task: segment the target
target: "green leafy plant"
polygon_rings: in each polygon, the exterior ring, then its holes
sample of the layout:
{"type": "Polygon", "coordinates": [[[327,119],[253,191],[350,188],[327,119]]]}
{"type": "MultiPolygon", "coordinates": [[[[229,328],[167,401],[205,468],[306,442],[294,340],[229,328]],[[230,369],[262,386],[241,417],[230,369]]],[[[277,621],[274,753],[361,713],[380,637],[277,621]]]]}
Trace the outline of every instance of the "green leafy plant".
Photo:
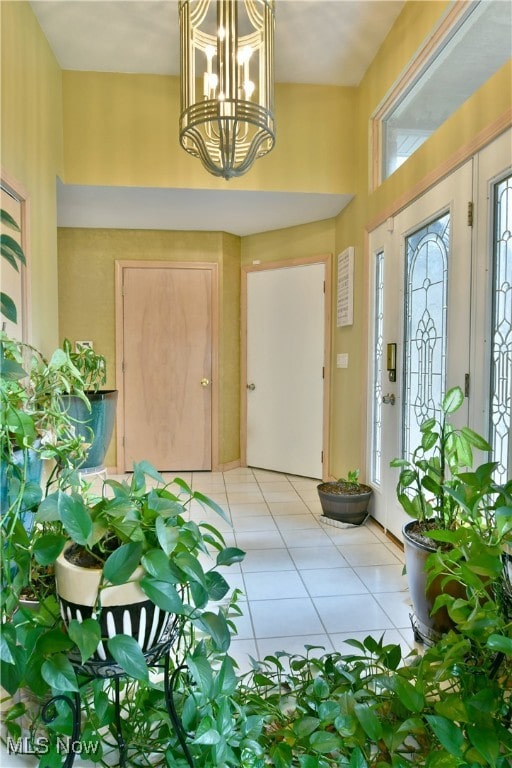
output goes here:
{"type": "MultiPolygon", "coordinates": [[[[205,506],[225,518],[221,507],[198,491],[192,491],[184,480],[177,479],[166,485],[161,475],[147,462],[135,464],[131,482],[105,481],[103,495],[99,499],[76,492],[65,493],[60,490],[46,497],[36,516],[36,521],[43,524],[59,524],[63,530],[57,538],[54,532],[38,537],[36,559],[45,564],[53,562],[68,540],[73,543],[72,550],[75,563],[81,567],[102,569],[94,613],[101,615],[103,589],[128,582],[137,583],[148,598],[164,612],[186,617],[193,625],[212,636],[220,650],[229,648],[230,634],[222,612],[212,613],[206,610],[209,600],[222,600],[230,588],[217,568],[239,561],[243,556],[241,549],[225,547],[222,536],[213,526],[188,519],[189,504],[205,506]],[[205,572],[200,557],[207,559],[211,549],[217,553],[215,563],[205,572]],[[162,485],[154,487],[147,486],[147,478],[162,485]]],[[[73,635],[82,652],[82,661],[86,662],[94,648],[90,643],[89,630],[93,630],[99,642],[97,623],[86,628],[75,626],[73,635]]],[[[126,667],[126,659],[118,653],[115,642],[106,643],[121,667],[126,667]]],[[[134,650],[137,643],[133,640],[134,653],[141,663],[140,674],[147,676],[139,654],[134,650]]]]}
{"type": "MultiPolygon", "coordinates": [[[[81,621],[63,622],[54,591],[40,602],[38,610],[25,608],[18,597],[8,616],[5,612],[2,652],[2,680],[10,697],[20,690],[32,692],[41,700],[50,695],[74,696],[84,682],[82,665],[94,657],[99,641],[104,641],[112,657],[126,676],[126,685],[139,699],[161,689],[150,679],[148,662],[134,638],[122,633],[109,639],[101,637],[102,592],[110,586],[136,581],[148,598],[164,612],[171,612],[178,619],[176,645],[194,648],[196,632],[218,656],[225,654],[230,645],[231,631],[222,601],[230,588],[220,570],[243,558],[243,551],[225,545],[221,534],[213,525],[188,519],[191,505],[197,512],[203,507],[224,517],[224,512],[214,501],[179,479],[167,483],[150,464],[142,462],[135,466],[130,482],[106,481],[100,497],[86,490],[56,491],[46,496],[39,507],[33,531],[25,533],[26,557],[38,566],[51,570],[65,546],[72,542],[80,554],[91,560],[88,564],[102,569],[94,615],[81,621]],[[210,609],[210,601],[220,604],[217,610],[210,609]]],[[[92,686],[92,708],[97,711],[86,731],[105,749],[104,737],[94,730],[93,724],[104,730],[105,723],[112,725],[112,706],[108,699],[109,680],[100,680],[92,686]]],[[[27,707],[14,704],[7,712],[8,733],[15,739],[21,732],[20,719],[28,719],[27,707]]],[[[49,727],[50,734],[71,732],[71,712],[59,704],[57,717],[49,727]]],[[[37,707],[31,725],[34,734],[45,728],[37,707]]],[[[88,706],[88,694],[84,693],[84,706],[88,706]]]]}
{"type": "Polygon", "coordinates": [[[334,483],[339,486],[340,490],[339,492],[348,493],[366,493],[372,489],[367,485],[359,482],[360,470],[356,468],[355,470],[351,470],[347,473],[347,477],[341,477],[334,483]]]}
{"type": "Polygon", "coordinates": [[[415,449],[411,458],[396,458],[391,462],[391,466],[400,468],[400,473],[397,486],[397,498],[406,513],[424,527],[452,529],[460,522],[460,508],[455,490],[460,482],[459,475],[464,469],[473,467],[473,449],[490,452],[490,446],[486,440],[469,427],[456,428],[450,422],[450,418],[461,406],[464,400],[464,394],[459,387],[454,387],[447,392],[441,404],[441,416],[439,420],[432,418],[425,421],[421,426],[421,444],[415,449]]]}
{"type": "Polygon", "coordinates": [[[97,392],[100,387],[106,383],[107,372],[106,359],[103,355],[96,353],[91,346],[78,344],[75,349],[69,340],[65,338],[62,344],[63,349],[79,372],[86,392],[97,392]]]}
{"type": "MultiPolygon", "coordinates": [[[[0,235],[0,249],[2,257],[18,272],[21,265],[26,265],[26,259],[22,248],[10,234],[2,232],[0,235]]],[[[15,324],[17,321],[17,310],[14,302],[11,297],[4,292],[0,292],[0,311],[2,315],[15,324]]],[[[3,227],[7,227],[15,231],[20,232],[19,226],[9,213],[3,209],[0,209],[0,220],[3,227]]]]}

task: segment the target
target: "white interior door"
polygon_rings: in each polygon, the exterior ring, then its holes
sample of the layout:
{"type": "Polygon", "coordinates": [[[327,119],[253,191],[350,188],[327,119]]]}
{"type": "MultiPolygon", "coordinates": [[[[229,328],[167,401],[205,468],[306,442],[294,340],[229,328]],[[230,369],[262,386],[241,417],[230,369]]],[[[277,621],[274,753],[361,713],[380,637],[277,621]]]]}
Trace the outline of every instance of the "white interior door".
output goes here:
{"type": "MultiPolygon", "coordinates": [[[[373,385],[369,403],[371,414],[369,473],[375,492],[374,514],[385,528],[399,537],[406,518],[396,500],[397,471],[390,468],[389,463],[395,457],[409,454],[420,442],[420,425],[428,418],[439,415],[439,406],[445,392],[454,385],[464,386],[469,369],[471,285],[471,229],[467,220],[467,211],[472,189],[472,164],[471,160],[370,235],[370,249],[374,262],[374,291],[370,308],[374,329],[372,344],[373,368],[373,385]],[[390,380],[387,358],[388,344],[396,344],[396,368],[394,380],[390,380]],[[374,306],[380,307],[380,322],[374,306]]],[[[467,424],[467,401],[458,418],[467,424]]]]}
{"type": "Polygon", "coordinates": [[[247,465],[316,478],[322,478],[325,321],[325,263],[319,263],[256,271],[247,273],[247,465]]]}

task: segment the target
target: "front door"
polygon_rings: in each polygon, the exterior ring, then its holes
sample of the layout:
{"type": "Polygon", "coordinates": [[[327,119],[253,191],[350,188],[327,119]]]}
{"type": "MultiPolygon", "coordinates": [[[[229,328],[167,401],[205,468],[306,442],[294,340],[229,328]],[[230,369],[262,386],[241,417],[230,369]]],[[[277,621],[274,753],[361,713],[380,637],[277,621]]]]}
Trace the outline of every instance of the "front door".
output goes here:
{"type": "Polygon", "coordinates": [[[134,461],[147,460],[162,471],[207,470],[212,469],[212,295],[214,264],[202,267],[170,264],[131,266],[125,262],[122,269],[122,349],[117,352],[122,354],[122,432],[123,469],[130,471],[134,461]]]}
{"type": "Polygon", "coordinates": [[[246,395],[246,463],[250,466],[322,479],[325,435],[324,427],[326,404],[325,388],[326,384],[327,333],[325,284],[328,263],[325,259],[318,263],[306,263],[275,268],[260,268],[246,273],[247,310],[246,395]]]}
{"type": "MultiPolygon", "coordinates": [[[[397,471],[388,465],[393,458],[411,453],[420,441],[420,426],[427,418],[439,416],[439,406],[445,392],[456,384],[464,389],[469,372],[471,284],[471,228],[468,224],[468,202],[471,198],[472,180],[472,162],[471,160],[370,235],[370,255],[373,260],[374,287],[372,296],[373,336],[373,389],[372,393],[369,474],[375,492],[374,514],[384,527],[399,538],[406,518],[396,499],[397,471]]],[[[467,402],[457,417],[467,424],[468,411],[467,402]]]]}

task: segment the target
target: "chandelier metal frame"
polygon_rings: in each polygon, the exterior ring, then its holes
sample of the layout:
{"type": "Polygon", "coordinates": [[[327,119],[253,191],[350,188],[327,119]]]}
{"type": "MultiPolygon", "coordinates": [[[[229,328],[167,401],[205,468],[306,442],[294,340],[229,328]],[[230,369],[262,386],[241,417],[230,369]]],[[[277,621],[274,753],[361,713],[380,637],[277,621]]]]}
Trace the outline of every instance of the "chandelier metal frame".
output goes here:
{"type": "Polygon", "coordinates": [[[275,17],[274,0],[180,0],[179,7],[180,26],[181,106],[179,133],[181,146],[190,154],[200,159],[204,167],[212,174],[227,179],[240,176],[247,172],[255,160],[271,151],[275,142],[274,105],[274,35],[275,17]]]}

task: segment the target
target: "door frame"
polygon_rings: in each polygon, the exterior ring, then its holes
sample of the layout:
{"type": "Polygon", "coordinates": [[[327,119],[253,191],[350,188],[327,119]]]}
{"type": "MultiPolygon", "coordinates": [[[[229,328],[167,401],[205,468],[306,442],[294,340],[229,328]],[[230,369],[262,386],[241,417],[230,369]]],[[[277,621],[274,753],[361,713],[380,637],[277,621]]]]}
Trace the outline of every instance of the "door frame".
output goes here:
{"type": "Polygon", "coordinates": [[[241,292],[241,437],[240,441],[241,449],[241,466],[247,466],[247,308],[247,280],[250,273],[319,264],[323,264],[325,272],[324,295],[324,330],[323,353],[324,376],[323,381],[323,423],[322,427],[323,475],[324,480],[329,478],[330,417],[331,369],[331,333],[332,303],[331,289],[332,281],[332,254],[323,254],[318,256],[296,258],[253,265],[242,266],[241,292]]]}
{"type": "Polygon", "coordinates": [[[31,215],[30,208],[30,197],[26,187],[9,173],[2,165],[0,171],[0,186],[20,204],[21,220],[17,222],[20,229],[20,243],[26,259],[26,264],[21,266],[19,271],[22,299],[21,306],[17,308],[21,341],[28,344],[32,342],[32,329],[31,274],[31,249],[30,226],[31,215]]]}
{"type": "Polygon", "coordinates": [[[212,329],[211,350],[212,355],[211,364],[211,447],[212,471],[219,470],[219,329],[218,264],[211,262],[179,262],[143,260],[115,260],[115,320],[116,342],[116,387],[118,391],[118,406],[116,424],[116,459],[117,465],[116,472],[124,474],[125,459],[124,450],[125,423],[124,416],[124,384],[123,361],[124,337],[124,311],[123,290],[124,270],[129,268],[158,269],[175,269],[208,270],[211,274],[211,325],[212,329]]]}
{"type": "MultiPolygon", "coordinates": [[[[371,325],[370,299],[373,283],[373,254],[370,248],[370,237],[372,232],[386,223],[392,228],[394,217],[424,194],[428,192],[466,162],[474,157],[512,127],[512,109],[507,109],[500,117],[484,128],[469,141],[417,182],[415,186],[395,198],[376,216],[366,223],[363,234],[363,244],[365,271],[363,302],[366,309],[363,332],[368,340],[366,351],[366,409],[364,418],[363,431],[365,438],[364,462],[369,477],[371,473],[371,430],[373,366],[373,332],[371,325]]],[[[469,423],[478,430],[481,426],[477,419],[473,422],[475,415],[470,402],[469,407],[469,423]]],[[[470,346],[470,376],[474,379],[474,348],[470,346]]],[[[470,401],[475,400],[474,391],[470,401]]],[[[473,249],[476,242],[473,238],[473,249]]]]}

